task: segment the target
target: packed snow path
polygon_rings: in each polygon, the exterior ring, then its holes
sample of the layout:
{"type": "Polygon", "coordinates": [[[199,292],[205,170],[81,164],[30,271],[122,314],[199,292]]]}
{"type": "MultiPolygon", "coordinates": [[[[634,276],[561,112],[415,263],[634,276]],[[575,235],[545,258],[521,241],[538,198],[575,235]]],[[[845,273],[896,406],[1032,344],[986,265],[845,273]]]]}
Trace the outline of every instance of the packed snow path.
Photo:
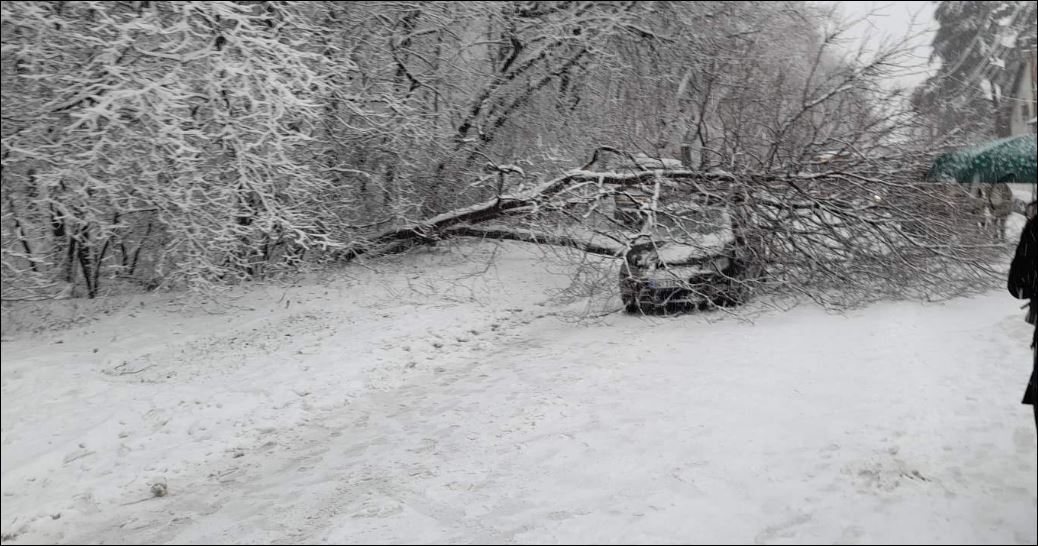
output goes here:
{"type": "Polygon", "coordinates": [[[841,316],[806,307],[787,312],[765,311],[749,323],[713,314],[650,318],[613,314],[587,324],[569,319],[575,309],[547,297],[544,290],[565,285],[564,270],[547,273],[538,253],[509,243],[486,274],[468,276],[486,265],[454,266],[459,251],[485,256],[484,246],[400,259],[381,273],[357,269],[343,278],[289,289],[255,288],[222,313],[177,310],[154,298],[69,331],[14,335],[2,345],[2,486],[4,543],[450,542],[455,543],[600,542],[791,543],[1036,543],[1036,450],[1033,416],[1019,401],[1029,370],[1028,329],[1015,302],[1002,292],[940,304],[881,304],[841,316]],[[150,486],[165,483],[169,495],[153,498],[150,486]]]}

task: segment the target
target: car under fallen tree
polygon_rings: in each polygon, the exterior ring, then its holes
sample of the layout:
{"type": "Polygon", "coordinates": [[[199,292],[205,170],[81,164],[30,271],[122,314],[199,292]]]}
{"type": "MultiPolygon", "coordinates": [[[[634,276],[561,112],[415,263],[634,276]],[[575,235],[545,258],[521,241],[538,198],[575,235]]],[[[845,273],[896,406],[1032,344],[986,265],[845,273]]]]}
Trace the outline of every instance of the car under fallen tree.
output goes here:
{"type": "Polygon", "coordinates": [[[614,199],[614,218],[626,228],[633,231],[630,247],[624,255],[619,274],[619,285],[622,302],[628,312],[649,312],[736,305],[743,303],[750,297],[751,281],[759,277],[759,268],[754,266],[749,252],[738,236],[734,221],[726,203],[690,192],[689,188],[668,184],[664,180],[652,194],[634,189],[618,193],[614,199]]]}

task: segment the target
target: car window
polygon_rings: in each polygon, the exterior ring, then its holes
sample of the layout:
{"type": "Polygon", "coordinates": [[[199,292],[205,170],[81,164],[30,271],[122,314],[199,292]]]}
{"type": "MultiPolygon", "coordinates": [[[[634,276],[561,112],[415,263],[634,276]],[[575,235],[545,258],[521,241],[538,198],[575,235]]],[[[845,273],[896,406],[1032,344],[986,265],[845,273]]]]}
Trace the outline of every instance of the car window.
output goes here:
{"type": "MultiPolygon", "coordinates": [[[[664,196],[661,204],[655,214],[655,237],[672,240],[694,238],[699,235],[712,234],[728,229],[730,220],[725,210],[719,207],[705,206],[691,202],[691,198],[686,194],[664,196]]],[[[626,228],[635,231],[641,231],[650,217],[650,197],[632,192],[615,196],[614,219],[626,228]]]]}
{"type": "Polygon", "coordinates": [[[666,238],[679,239],[697,235],[715,233],[727,228],[727,216],[723,209],[702,207],[703,208],[679,208],[665,209],[657,213],[656,226],[660,236],[666,238]]]}
{"type": "Polygon", "coordinates": [[[626,228],[636,231],[640,230],[646,219],[646,215],[641,209],[649,204],[649,197],[633,192],[617,195],[615,198],[615,207],[614,218],[626,228]]]}

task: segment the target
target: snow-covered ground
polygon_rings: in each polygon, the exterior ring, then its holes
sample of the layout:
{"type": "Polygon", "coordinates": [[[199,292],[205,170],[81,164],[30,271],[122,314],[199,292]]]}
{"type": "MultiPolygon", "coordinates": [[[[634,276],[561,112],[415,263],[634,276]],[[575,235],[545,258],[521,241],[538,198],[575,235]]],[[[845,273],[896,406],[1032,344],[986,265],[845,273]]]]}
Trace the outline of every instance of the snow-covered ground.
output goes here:
{"type": "Polygon", "coordinates": [[[1013,194],[1014,204],[1014,210],[1023,215],[1027,204],[1035,200],[1037,187],[1034,183],[1015,183],[1009,185],[1013,194]]]}
{"type": "Polygon", "coordinates": [[[1009,185],[1013,193],[1015,198],[1022,200],[1026,203],[1034,200],[1036,188],[1035,183],[1014,183],[1009,185]]]}
{"type": "Polygon", "coordinates": [[[395,258],[373,270],[355,266],[336,277],[287,288],[255,287],[242,291],[231,307],[183,308],[160,296],[147,296],[95,321],[64,331],[7,334],[2,353],[2,530],[4,543],[444,542],[947,543],[1036,543],[1036,444],[1031,409],[1018,404],[1030,369],[1029,332],[1018,303],[1002,291],[941,304],[889,303],[837,316],[806,306],[786,312],[759,310],[752,323],[715,314],[639,318],[616,313],[578,322],[582,302],[561,303],[550,291],[567,285],[568,271],[525,244],[466,245],[395,258]],[[169,495],[153,498],[150,487],[165,483],[169,495]]]}

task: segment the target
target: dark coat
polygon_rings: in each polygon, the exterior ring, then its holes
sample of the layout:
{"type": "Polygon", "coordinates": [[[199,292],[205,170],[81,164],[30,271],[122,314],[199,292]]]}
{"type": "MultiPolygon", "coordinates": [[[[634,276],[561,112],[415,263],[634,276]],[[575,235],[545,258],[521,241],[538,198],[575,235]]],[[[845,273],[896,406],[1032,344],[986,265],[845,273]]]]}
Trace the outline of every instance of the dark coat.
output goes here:
{"type": "MultiPolygon", "coordinates": [[[[1010,269],[1007,286],[1010,293],[1018,299],[1030,299],[1030,304],[1028,316],[1030,322],[1035,323],[1035,314],[1038,309],[1038,215],[1028,221],[1021,235],[1010,269]]],[[[1035,361],[1030,380],[1022,403],[1034,405],[1036,396],[1035,390],[1038,385],[1036,374],[1038,370],[1038,350],[1034,357],[1035,361]]],[[[1038,323],[1032,339],[1032,349],[1038,344],[1038,323]]]]}

